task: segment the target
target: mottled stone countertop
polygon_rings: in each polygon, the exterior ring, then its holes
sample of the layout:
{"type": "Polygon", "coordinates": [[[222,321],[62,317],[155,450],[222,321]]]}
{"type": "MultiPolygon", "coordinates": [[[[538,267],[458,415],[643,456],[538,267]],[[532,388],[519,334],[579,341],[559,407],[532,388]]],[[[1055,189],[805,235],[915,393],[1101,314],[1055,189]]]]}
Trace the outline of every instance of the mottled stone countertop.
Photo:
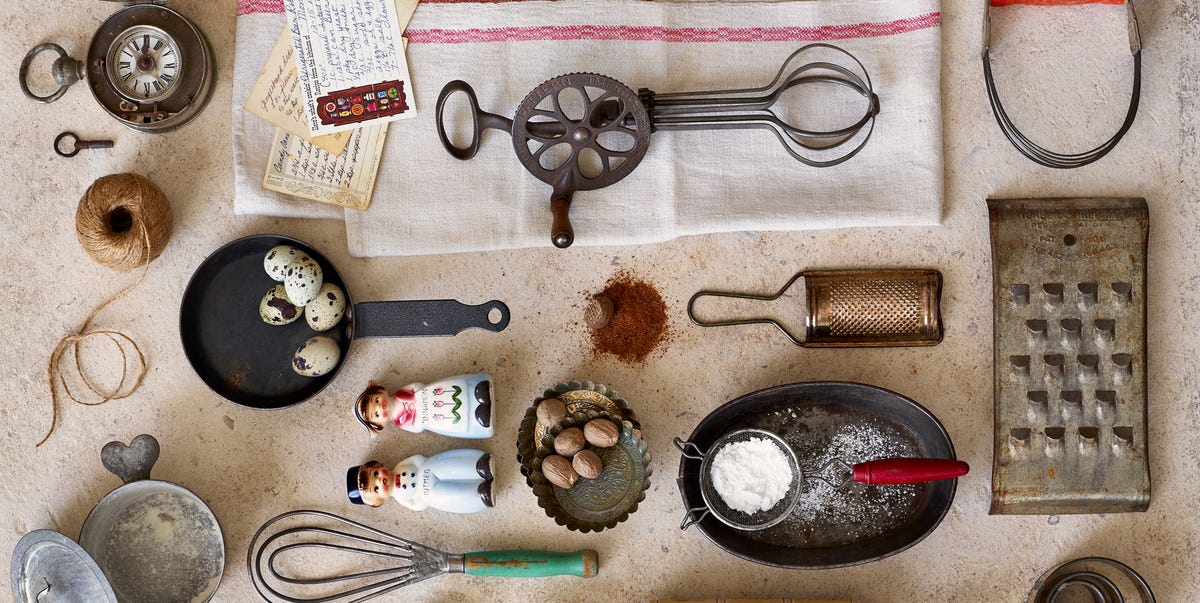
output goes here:
{"type": "MultiPolygon", "coordinates": [[[[216,50],[218,77],[212,102],[194,123],[166,135],[144,135],[121,128],[80,88],[48,107],[26,101],[15,82],[21,56],[38,42],[55,41],[78,53],[113,5],[89,0],[48,3],[4,3],[0,10],[0,123],[8,141],[0,159],[0,334],[0,468],[0,549],[5,559],[23,533],[47,527],[76,538],[91,506],[120,482],[99,465],[98,452],[105,442],[154,433],[164,449],[153,476],[182,484],[207,500],[225,530],[227,565],[215,601],[256,601],[244,566],[248,539],[264,520],[288,509],[329,509],[423,543],[458,552],[516,547],[599,550],[599,577],[522,580],[444,576],[413,586],[390,600],[467,601],[642,601],[657,598],[747,597],[852,598],[861,603],[927,601],[1018,602],[1043,571],[1070,558],[1112,556],[1137,568],[1164,602],[1200,601],[1197,502],[1200,467],[1197,295],[1200,291],[1197,132],[1197,0],[1140,2],[1146,83],[1137,123],[1113,154],[1088,168],[1064,172],[1042,169],[1017,154],[997,130],[987,105],[979,60],[980,2],[943,1],[944,221],[942,226],[696,236],[656,245],[620,248],[535,249],[433,257],[353,259],[340,223],[234,216],[229,84],[235,36],[235,0],[171,2],[200,25],[216,50]],[[1148,315],[1149,437],[1154,499],[1146,513],[1069,516],[989,516],[993,418],[991,276],[986,197],[1139,196],[1148,199],[1150,215],[1148,315]],[[687,435],[710,410],[744,393],[779,384],[812,380],[858,381],[897,391],[925,405],[945,423],[960,458],[973,466],[941,527],[905,553],[862,566],[823,571],[778,570],[739,560],[714,547],[698,531],[677,529],[683,510],[674,478],[679,459],[670,439],[687,435]],[[179,299],[192,272],[207,254],[228,240],[256,232],[297,236],[326,252],[360,299],[443,298],[507,300],[515,319],[501,335],[471,332],[449,339],[359,340],[337,380],[315,398],[286,410],[258,411],[236,406],[208,390],[190,369],[179,341],[179,299]],[[489,371],[497,381],[496,435],[481,445],[497,460],[496,509],[470,516],[410,511],[394,503],[378,509],[349,506],[344,499],[345,469],[373,457],[391,465],[412,454],[441,452],[455,443],[436,434],[368,436],[346,410],[368,379],[394,386],[470,371],[489,371]],[[641,508],[626,524],[598,534],[571,533],[544,516],[517,471],[515,437],[522,412],[546,388],[573,377],[611,384],[637,408],[653,458],[654,482],[641,508]],[[705,286],[770,292],[803,268],[931,266],[943,272],[945,340],[937,347],[843,350],[797,348],[769,327],[705,331],[688,323],[686,301],[705,286]],[[82,192],[97,177],[123,171],[143,173],[163,189],[175,208],[175,236],[139,287],[99,315],[95,326],[128,332],[140,343],[150,367],[137,394],[96,408],[64,402],[55,435],[42,447],[34,448],[51,421],[45,362],[57,339],[78,326],[92,308],[136,279],[91,263],[74,237],[73,214],[82,192]],[[622,269],[655,283],[667,301],[672,338],[658,353],[637,366],[593,354],[581,319],[584,299],[622,269]],[[49,151],[54,136],[69,128],[88,138],[113,138],[117,147],[63,160],[49,151]]],[[[1000,74],[1014,98],[1023,86],[1047,101],[1011,101],[1014,115],[1055,114],[1028,128],[1055,140],[1075,128],[1097,139],[1118,124],[1127,98],[1129,63],[1116,62],[1109,73],[1076,75],[1071,58],[1046,52],[1044,72],[1000,74]],[[1058,91],[1062,81],[1080,82],[1081,92],[1058,91]]],[[[112,362],[92,360],[97,380],[111,374],[112,362]]],[[[8,572],[0,572],[0,592],[9,593],[8,572]]]]}

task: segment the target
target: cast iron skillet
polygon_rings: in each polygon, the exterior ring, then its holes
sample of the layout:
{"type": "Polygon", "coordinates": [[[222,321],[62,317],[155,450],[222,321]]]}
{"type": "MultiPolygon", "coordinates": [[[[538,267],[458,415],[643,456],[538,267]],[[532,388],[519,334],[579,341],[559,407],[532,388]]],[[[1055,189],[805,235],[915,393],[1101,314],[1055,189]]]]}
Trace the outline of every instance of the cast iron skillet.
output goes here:
{"type": "Polygon", "coordinates": [[[284,408],[312,397],[332,381],[346,359],[354,338],[388,337],[451,336],[472,327],[497,332],[503,330],[511,320],[508,307],[498,300],[471,307],[453,300],[423,300],[353,303],[353,296],[333,265],[319,252],[299,240],[277,235],[255,235],[232,241],[214,252],[197,268],[184,293],[180,311],[180,332],[185,354],[200,378],[216,393],[233,402],[250,407],[268,409],[284,408]],[[269,250],[278,245],[292,245],[310,256],[321,266],[325,282],[336,284],[346,294],[347,313],[339,324],[325,333],[314,332],[303,317],[288,325],[269,325],[259,318],[259,304],[265,294],[277,283],[264,272],[263,259],[269,250]],[[336,368],[321,377],[304,377],[294,372],[290,366],[294,351],[309,338],[320,334],[336,340],[342,353],[336,368]]]}
{"type": "MultiPolygon", "coordinates": [[[[885,389],[857,383],[835,382],[809,382],[783,385],[748,394],[723,405],[702,420],[687,440],[706,450],[725,433],[746,427],[774,428],[769,417],[777,416],[777,411],[809,405],[823,405],[831,412],[867,413],[891,423],[911,436],[917,447],[916,456],[931,458],[956,458],[949,436],[941,424],[929,411],[910,399],[885,389]]],[[[891,556],[915,545],[935,529],[948,511],[954,497],[957,481],[952,479],[918,485],[915,507],[905,519],[878,536],[840,546],[809,547],[798,541],[792,546],[765,543],[752,537],[757,533],[739,530],[726,525],[710,514],[696,525],[713,543],[737,557],[771,566],[806,569],[825,569],[861,564],[891,556]]],[[[677,482],[686,510],[704,505],[699,484],[700,460],[681,457],[677,482]]]]}

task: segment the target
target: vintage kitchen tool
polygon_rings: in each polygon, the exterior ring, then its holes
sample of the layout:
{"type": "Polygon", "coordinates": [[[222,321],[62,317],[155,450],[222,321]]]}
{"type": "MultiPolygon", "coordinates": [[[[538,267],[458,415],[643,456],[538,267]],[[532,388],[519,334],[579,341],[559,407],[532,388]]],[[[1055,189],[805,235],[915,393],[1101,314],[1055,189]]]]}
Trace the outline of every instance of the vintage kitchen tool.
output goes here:
{"type": "Polygon", "coordinates": [[[54,142],[54,149],[57,154],[66,158],[74,157],[80,150],[109,148],[113,147],[113,140],[82,140],[73,132],[66,131],[57,136],[54,142]],[[69,146],[63,147],[63,141],[67,141],[69,146]]]}
{"type": "Polygon", "coordinates": [[[319,252],[299,240],[275,235],[255,235],[232,241],[214,252],[197,268],[185,290],[180,309],[180,332],[184,351],[197,374],[215,392],[235,403],[256,408],[281,408],[306,400],[325,388],[345,362],[353,339],[371,337],[452,336],[472,327],[497,332],[507,327],[511,316],[506,304],[494,300],[473,307],[453,300],[419,300],[354,303],[351,292],[334,266],[319,252]],[[264,293],[276,284],[263,270],[263,257],[277,245],[291,245],[312,257],[322,268],[325,282],[335,284],[345,292],[347,310],[342,322],[322,335],[335,339],[342,352],[335,369],[319,377],[303,377],[292,371],[289,364],[297,347],[315,334],[303,319],[283,326],[265,324],[256,311],[264,293]]]}
{"type": "Polygon", "coordinates": [[[300,603],[365,601],[441,574],[462,573],[478,576],[518,577],[539,577],[569,575],[591,578],[598,573],[598,554],[590,549],[564,553],[538,550],[511,550],[450,554],[364,525],[330,513],[313,510],[298,510],[281,514],[265,522],[253,536],[247,551],[247,568],[255,588],[263,599],[270,602],[300,603]],[[323,569],[318,575],[302,576],[287,561],[292,557],[323,569]]]}
{"type": "Polygon", "coordinates": [[[584,411],[569,414],[559,424],[549,429],[534,452],[529,480],[539,505],[558,525],[584,533],[612,528],[624,521],[637,510],[650,486],[652,470],[650,451],[639,430],[628,420],[623,421],[610,414],[584,411]],[[556,454],[553,439],[564,430],[573,427],[581,428],[589,421],[596,418],[606,418],[620,425],[620,436],[615,446],[593,450],[600,456],[603,467],[601,474],[594,479],[579,479],[568,489],[553,485],[542,471],[542,463],[546,457],[556,454]]]}
{"type": "Polygon", "coordinates": [[[49,103],[60,98],[73,83],[84,79],[101,106],[122,124],[142,132],[166,132],[184,125],[198,114],[210,98],[215,70],[213,53],[204,35],[194,24],[175,11],[165,6],[167,0],[105,0],[123,2],[126,6],[112,15],[101,25],[92,38],[85,62],[74,59],[59,44],[47,43],[36,46],[25,57],[20,68],[19,81],[25,95],[36,102],[49,103]],[[29,68],[35,56],[49,50],[59,55],[52,68],[53,79],[61,87],[51,95],[39,96],[31,90],[28,80],[29,68]]]}
{"type": "Polygon", "coordinates": [[[1143,199],[1087,198],[988,200],[993,258],[995,430],[991,514],[1100,513],[1147,510],[1151,489],[1147,452],[1146,257],[1149,212],[1143,199]]]}
{"type": "MultiPolygon", "coordinates": [[[[748,394],[721,406],[704,418],[686,440],[707,451],[728,432],[752,427],[776,433],[793,448],[800,462],[817,466],[835,456],[854,462],[892,456],[954,459],[955,453],[947,433],[931,413],[911,400],[890,391],[858,383],[814,382],[778,386],[748,394]]],[[[789,518],[776,526],[754,531],[735,529],[711,515],[698,520],[696,526],[711,542],[740,558],[777,567],[815,569],[856,565],[894,555],[916,544],[936,528],[953,502],[957,479],[879,489],[852,482],[839,491],[819,482],[812,483],[789,518]]],[[[702,506],[701,460],[681,456],[677,482],[685,509],[702,506]]]]}
{"type": "Polygon", "coordinates": [[[857,154],[869,140],[880,105],[865,67],[852,54],[829,44],[809,44],[790,55],[771,82],[761,87],[730,90],[659,94],[644,87],[636,92],[614,79],[601,75],[575,72],[543,82],[522,101],[512,119],[480,110],[473,88],[459,79],[448,83],[440,93],[436,108],[438,132],[443,145],[452,156],[466,161],[478,152],[482,130],[491,128],[510,133],[519,162],[535,177],[552,186],[551,209],[553,216],[551,240],[557,248],[569,247],[575,238],[568,214],[574,192],[608,187],[629,175],[644,157],[653,131],[675,130],[765,129],[771,131],[795,159],[814,168],[840,164],[857,154]],[[785,93],[809,84],[843,86],[864,97],[861,116],[830,130],[808,129],[795,121],[795,114],[786,110],[785,93]],[[446,101],[456,92],[466,93],[472,120],[469,146],[456,148],[447,134],[444,117],[446,101]],[[800,61],[821,51],[826,60],[800,61]],[[832,62],[835,58],[845,61],[849,67],[832,62]]]}
{"type": "Polygon", "coordinates": [[[14,554],[12,572],[14,599],[19,602],[74,601],[92,603],[158,603],[182,601],[202,603],[213,598],[224,570],[224,539],[216,518],[204,502],[188,489],[173,483],[150,479],[150,472],[161,451],[157,439],[145,434],[136,437],[129,445],[109,441],[100,454],[103,465],[125,483],[100,500],[85,519],[77,546],[64,536],[44,529],[29,533],[20,541],[14,554]]]}
{"type": "Polygon", "coordinates": [[[732,431],[720,438],[705,451],[694,444],[675,437],[674,444],[684,457],[701,461],[700,484],[704,506],[688,509],[680,526],[683,531],[697,523],[710,513],[731,527],[744,530],[760,530],[776,525],[787,519],[798,501],[806,479],[817,479],[838,490],[852,481],[867,484],[909,484],[957,478],[967,474],[969,467],[965,462],[947,459],[892,458],[857,463],[852,466],[841,459],[834,457],[815,471],[802,470],[791,446],[778,435],[764,429],[746,428],[732,431]],[[784,452],[793,478],[787,492],[779,502],[769,509],[749,514],[730,507],[717,491],[712,478],[712,463],[718,452],[727,445],[748,441],[755,438],[764,439],[772,442],[784,452]]]}
{"type": "Polygon", "coordinates": [[[693,295],[688,304],[688,314],[694,324],[706,327],[767,323],[774,325],[797,345],[808,347],[920,346],[938,344],[943,337],[940,313],[941,273],[935,270],[917,269],[880,269],[869,270],[808,271],[797,273],[774,295],[765,295],[703,290],[693,295]],[[704,320],[698,317],[696,302],[705,297],[720,297],[772,302],[784,296],[798,281],[802,288],[793,295],[806,301],[805,330],[801,337],[773,318],[759,317],[728,320],[704,320]]]}
{"type": "Polygon", "coordinates": [[[1039,578],[1029,596],[1028,603],[1155,603],[1155,598],[1145,580],[1127,565],[1111,559],[1099,557],[1089,557],[1070,561],[1048,571],[1039,578]]]}
{"type": "MultiPolygon", "coordinates": [[[[1135,119],[1139,105],[1141,84],[1141,41],[1133,0],[1126,0],[1130,51],[1133,58],[1133,80],[1131,97],[1124,120],[1116,133],[1102,144],[1088,151],[1077,153],[1063,153],[1049,150],[1037,144],[1021,132],[1009,116],[1002,105],[992,71],[990,55],[991,30],[990,11],[996,0],[984,0],[984,14],[982,61],[988,96],[993,112],[1002,131],[1008,140],[1026,157],[1046,167],[1062,169],[1077,168],[1091,163],[1103,157],[1115,147],[1131,127],[1135,119]]],[[[1025,3],[1018,0],[1005,5],[1025,3]]],[[[1045,2],[1026,2],[1032,4],[1048,4],[1045,2]]],[[[1076,2],[1061,2],[1065,4],[1076,2]]]]}

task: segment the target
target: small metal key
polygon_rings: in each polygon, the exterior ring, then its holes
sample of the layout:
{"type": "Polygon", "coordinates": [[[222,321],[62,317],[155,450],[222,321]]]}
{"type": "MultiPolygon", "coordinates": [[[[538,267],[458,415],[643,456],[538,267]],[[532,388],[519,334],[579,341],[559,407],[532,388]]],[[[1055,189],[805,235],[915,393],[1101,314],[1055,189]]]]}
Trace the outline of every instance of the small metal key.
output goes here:
{"type": "Polygon", "coordinates": [[[89,149],[113,148],[114,144],[113,140],[81,140],[75,133],[67,131],[62,133],[56,137],[54,144],[54,149],[56,153],[63,157],[74,157],[80,150],[89,149]],[[70,152],[65,152],[62,147],[62,142],[69,138],[72,142],[70,152]]]}

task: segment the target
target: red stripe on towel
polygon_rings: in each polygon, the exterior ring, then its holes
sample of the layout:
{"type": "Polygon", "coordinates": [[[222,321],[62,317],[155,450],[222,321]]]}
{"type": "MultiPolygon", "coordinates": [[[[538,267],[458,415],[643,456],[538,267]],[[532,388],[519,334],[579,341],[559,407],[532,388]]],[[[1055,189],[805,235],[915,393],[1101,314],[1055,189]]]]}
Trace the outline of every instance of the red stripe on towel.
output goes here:
{"type": "Polygon", "coordinates": [[[410,29],[405,34],[411,44],[444,44],[487,43],[517,41],[560,41],[583,40],[628,41],[655,41],[685,43],[724,42],[801,42],[889,36],[940,26],[940,13],[935,12],[911,18],[888,22],[809,27],[768,27],[674,28],[658,26],[586,25],[513,27],[470,29],[410,29]]]}
{"type": "MultiPolygon", "coordinates": [[[[995,7],[1017,5],[1052,6],[1078,5],[1089,4],[1103,4],[1120,5],[1125,4],[1126,0],[990,0],[990,4],[995,7]]],[[[439,1],[437,0],[425,0],[428,1],[439,1]]]]}
{"type": "MultiPolygon", "coordinates": [[[[540,26],[462,29],[408,29],[405,34],[411,44],[428,44],[490,43],[514,41],[565,41],[578,40],[653,41],[691,43],[714,42],[797,42],[879,37],[901,34],[940,26],[940,12],[887,22],[866,22],[853,24],[807,27],[723,27],[713,28],[611,25],[540,26]]],[[[238,16],[267,13],[276,14],[283,12],[283,0],[239,0],[238,16]]],[[[477,3],[481,0],[422,0],[426,3],[477,3]]],[[[524,0],[483,0],[489,2],[518,2],[524,0]]],[[[995,2],[1011,2],[1016,0],[991,0],[995,2]]],[[[1091,0],[1106,2],[1114,0],[1091,0]]]]}
{"type": "MultiPolygon", "coordinates": [[[[284,13],[283,0],[239,0],[237,15],[240,16],[252,14],[277,14],[284,13]]],[[[526,1],[524,0],[421,0],[421,3],[428,4],[453,3],[502,3],[526,1]]]]}

